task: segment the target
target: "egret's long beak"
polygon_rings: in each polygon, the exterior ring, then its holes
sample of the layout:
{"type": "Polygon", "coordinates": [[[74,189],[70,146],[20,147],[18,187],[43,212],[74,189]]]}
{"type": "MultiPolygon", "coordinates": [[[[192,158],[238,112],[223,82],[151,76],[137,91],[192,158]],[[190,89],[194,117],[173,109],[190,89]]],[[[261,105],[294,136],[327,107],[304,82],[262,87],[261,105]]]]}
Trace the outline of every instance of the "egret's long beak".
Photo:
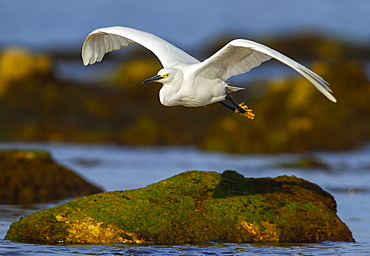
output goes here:
{"type": "Polygon", "coordinates": [[[157,76],[154,76],[143,81],[142,84],[152,82],[154,82],[158,80],[163,79],[164,77],[160,75],[155,75],[157,76]]]}

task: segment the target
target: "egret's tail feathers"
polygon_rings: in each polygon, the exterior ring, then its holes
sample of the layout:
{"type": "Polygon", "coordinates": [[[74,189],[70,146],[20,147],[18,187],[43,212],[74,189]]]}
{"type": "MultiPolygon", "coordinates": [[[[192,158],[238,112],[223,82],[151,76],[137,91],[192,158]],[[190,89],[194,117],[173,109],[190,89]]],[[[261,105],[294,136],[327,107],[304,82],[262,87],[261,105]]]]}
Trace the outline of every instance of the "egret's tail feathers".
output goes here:
{"type": "Polygon", "coordinates": [[[255,118],[255,114],[252,111],[252,109],[248,108],[248,106],[243,102],[239,104],[240,107],[246,111],[244,113],[240,112],[236,107],[235,112],[235,113],[239,113],[239,114],[248,118],[252,120],[256,119],[255,118]]]}
{"type": "Polygon", "coordinates": [[[237,92],[237,91],[245,89],[246,88],[232,86],[228,85],[227,84],[226,89],[229,93],[230,92],[237,92]]]}

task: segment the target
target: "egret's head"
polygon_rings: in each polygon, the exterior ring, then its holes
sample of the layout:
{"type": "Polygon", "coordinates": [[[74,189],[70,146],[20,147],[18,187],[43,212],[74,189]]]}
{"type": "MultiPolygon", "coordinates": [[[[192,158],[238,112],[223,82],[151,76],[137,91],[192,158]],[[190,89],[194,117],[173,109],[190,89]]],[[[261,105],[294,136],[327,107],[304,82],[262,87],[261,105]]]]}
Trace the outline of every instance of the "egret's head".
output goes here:
{"type": "Polygon", "coordinates": [[[163,68],[165,69],[160,70],[157,75],[147,79],[142,82],[144,85],[144,83],[153,82],[157,82],[162,83],[164,84],[169,82],[172,81],[176,72],[175,72],[176,70],[168,68],[163,68]]]}

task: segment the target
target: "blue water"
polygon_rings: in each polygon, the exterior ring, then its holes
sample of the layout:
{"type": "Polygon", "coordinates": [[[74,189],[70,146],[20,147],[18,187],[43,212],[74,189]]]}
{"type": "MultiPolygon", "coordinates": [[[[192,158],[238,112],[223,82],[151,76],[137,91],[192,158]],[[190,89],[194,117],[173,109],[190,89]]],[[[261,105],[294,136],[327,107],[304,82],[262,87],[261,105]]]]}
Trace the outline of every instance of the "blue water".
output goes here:
{"type": "Polygon", "coordinates": [[[16,243],[2,240],[11,223],[36,211],[60,204],[68,200],[52,202],[47,204],[37,204],[27,208],[15,205],[0,205],[0,253],[18,255],[37,255],[41,254],[52,255],[123,255],[132,254],[201,255],[209,254],[214,255],[226,254],[243,255],[370,255],[370,147],[340,153],[324,152],[313,152],[312,154],[330,167],[329,171],[312,169],[298,170],[285,169],[278,167],[279,163],[292,161],[302,156],[301,154],[251,155],[236,155],[213,152],[205,152],[192,148],[174,148],[170,147],[160,148],[127,147],[108,145],[43,144],[28,144],[0,143],[0,150],[6,148],[36,148],[49,150],[57,161],[75,171],[90,181],[102,187],[108,191],[115,190],[139,188],[166,178],[187,170],[209,170],[221,172],[227,169],[236,170],[247,177],[274,177],[280,175],[294,175],[316,183],[335,197],[338,205],[338,216],[349,226],[357,243],[328,242],[316,244],[242,244],[220,243],[206,243],[194,245],[148,246],[122,245],[123,244],[53,246],[16,243]]]}

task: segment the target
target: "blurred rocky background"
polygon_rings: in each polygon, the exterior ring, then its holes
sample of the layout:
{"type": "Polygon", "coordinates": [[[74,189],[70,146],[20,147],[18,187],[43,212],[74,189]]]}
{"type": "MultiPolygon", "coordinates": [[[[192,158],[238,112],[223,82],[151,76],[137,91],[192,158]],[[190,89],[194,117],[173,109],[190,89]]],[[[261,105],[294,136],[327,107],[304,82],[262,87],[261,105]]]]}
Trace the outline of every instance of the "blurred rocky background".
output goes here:
{"type": "MultiPolygon", "coordinates": [[[[301,76],[278,76],[266,75],[252,81],[235,81],[234,85],[243,86],[247,89],[234,95],[238,101],[244,101],[255,111],[256,119],[252,121],[242,117],[217,104],[202,108],[166,107],[162,106],[158,99],[159,84],[140,84],[143,80],[155,74],[161,67],[155,56],[145,49],[135,48],[132,52],[130,48],[121,49],[122,56],[115,55],[113,59],[107,54],[105,61],[112,63],[110,72],[93,82],[73,81],[56,76],[54,67],[56,62],[67,59],[78,62],[80,57],[78,52],[39,53],[23,47],[7,46],[1,48],[0,61],[0,141],[38,141],[96,143],[115,143],[129,145],[194,145],[202,149],[226,151],[236,153],[259,152],[300,152],[310,150],[342,150],[357,147],[370,140],[370,84],[366,70],[370,56],[370,48],[312,33],[314,34],[297,34],[288,38],[264,38],[263,43],[306,65],[330,83],[338,102],[334,104],[330,102],[301,76]]],[[[244,36],[240,35],[213,38],[207,46],[203,46],[196,50],[197,55],[207,57],[216,51],[232,38],[244,36]]],[[[283,65],[274,60],[263,64],[270,69],[279,68],[283,65]]]]}
{"type": "Polygon", "coordinates": [[[32,2],[1,1],[0,9],[0,141],[102,143],[110,143],[126,145],[193,145],[201,149],[239,153],[262,152],[300,152],[312,150],[342,150],[355,148],[367,143],[370,136],[369,34],[366,26],[368,3],[357,1],[353,2],[291,1],[276,3],[266,1],[238,3],[237,7],[220,3],[198,2],[191,4],[181,4],[163,0],[153,3],[148,1],[132,4],[116,0],[106,1],[58,1],[48,2],[36,0],[32,2]],[[333,104],[320,94],[309,82],[282,64],[272,60],[242,76],[231,79],[230,83],[247,89],[233,95],[239,102],[243,101],[254,110],[256,118],[253,122],[217,104],[202,108],[163,107],[158,100],[159,84],[140,84],[143,80],[156,74],[161,67],[155,56],[147,50],[136,45],[106,55],[102,63],[84,67],[80,57],[80,51],[84,38],[95,28],[114,25],[130,26],[154,33],[173,43],[201,60],[205,59],[234,38],[247,38],[267,45],[300,62],[313,70],[330,83],[338,102],[333,104]],[[153,6],[163,6],[162,15],[153,15],[153,6]]]}

